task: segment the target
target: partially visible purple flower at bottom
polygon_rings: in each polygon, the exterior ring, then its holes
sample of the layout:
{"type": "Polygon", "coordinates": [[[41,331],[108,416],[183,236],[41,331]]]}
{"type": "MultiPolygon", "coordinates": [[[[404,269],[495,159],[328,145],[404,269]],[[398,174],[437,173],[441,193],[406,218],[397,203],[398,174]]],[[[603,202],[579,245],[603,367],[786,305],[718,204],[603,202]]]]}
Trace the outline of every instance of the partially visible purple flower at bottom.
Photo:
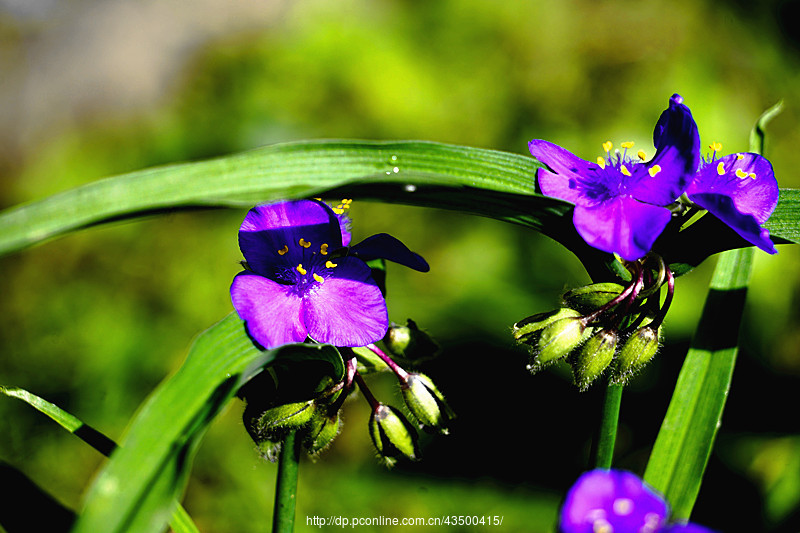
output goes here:
{"type": "Polygon", "coordinates": [[[702,162],[695,179],[685,192],[690,201],[709,212],[737,232],[740,236],[760,249],[772,254],[777,253],[768,230],[760,227],[769,219],[777,204],[779,195],[779,188],[770,162],[762,156],[752,153],[739,153],[716,158],[716,150],[722,147],[715,143],[711,146],[714,151],[708,161],[702,162]]]}
{"type": "Polygon", "coordinates": [[[636,475],[626,471],[596,469],[583,474],[570,489],[561,511],[560,528],[561,533],[712,533],[712,530],[693,524],[666,524],[670,509],[664,498],[646,484],[636,475]]]}
{"type": "Polygon", "coordinates": [[[379,341],[388,329],[388,316],[384,298],[365,261],[375,258],[385,258],[420,271],[428,271],[427,262],[389,234],[374,235],[349,248],[350,236],[341,216],[325,203],[309,200],[299,200],[253,207],[246,216],[239,231],[239,243],[248,269],[236,275],[231,286],[231,301],[251,336],[264,348],[269,349],[288,343],[303,342],[309,337],[318,342],[350,347],[364,346],[379,341]]]}

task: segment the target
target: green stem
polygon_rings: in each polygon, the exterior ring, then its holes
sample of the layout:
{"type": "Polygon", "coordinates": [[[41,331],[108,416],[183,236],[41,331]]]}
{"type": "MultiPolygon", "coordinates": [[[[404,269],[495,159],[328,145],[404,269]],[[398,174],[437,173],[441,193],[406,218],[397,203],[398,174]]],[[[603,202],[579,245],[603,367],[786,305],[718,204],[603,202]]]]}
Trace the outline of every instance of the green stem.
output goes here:
{"type": "Polygon", "coordinates": [[[295,513],[299,459],[299,449],[297,445],[296,434],[293,430],[284,438],[278,461],[278,468],[273,518],[273,533],[292,533],[294,529],[295,513]]]}
{"type": "Polygon", "coordinates": [[[600,468],[609,469],[612,464],[614,450],[619,419],[619,415],[623,386],[618,384],[613,384],[608,381],[605,394],[601,422],[596,441],[595,468],[600,468]]]}

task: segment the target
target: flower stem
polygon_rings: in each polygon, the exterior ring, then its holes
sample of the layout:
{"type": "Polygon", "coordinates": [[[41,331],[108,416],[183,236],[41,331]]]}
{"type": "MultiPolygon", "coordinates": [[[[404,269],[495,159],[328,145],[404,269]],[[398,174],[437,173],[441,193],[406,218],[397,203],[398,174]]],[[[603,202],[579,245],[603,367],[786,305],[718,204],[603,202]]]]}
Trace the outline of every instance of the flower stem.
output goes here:
{"type": "Polygon", "coordinates": [[[299,460],[299,449],[297,445],[296,432],[291,430],[284,438],[278,461],[278,468],[273,517],[273,533],[292,533],[294,529],[295,513],[299,460]]]}
{"type": "Polygon", "coordinates": [[[623,386],[619,384],[615,384],[608,382],[606,388],[601,421],[595,445],[595,468],[609,469],[612,464],[619,418],[619,415],[623,386]]]}

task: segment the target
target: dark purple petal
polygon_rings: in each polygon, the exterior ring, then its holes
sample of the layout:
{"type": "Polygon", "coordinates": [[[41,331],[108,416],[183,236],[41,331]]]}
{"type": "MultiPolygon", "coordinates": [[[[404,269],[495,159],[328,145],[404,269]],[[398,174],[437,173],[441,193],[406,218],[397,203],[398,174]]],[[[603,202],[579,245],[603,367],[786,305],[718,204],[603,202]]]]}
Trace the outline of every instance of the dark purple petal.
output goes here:
{"type": "Polygon", "coordinates": [[[342,240],[339,221],[331,208],[320,202],[309,200],[300,200],[257,206],[248,212],[239,230],[239,245],[248,265],[254,272],[270,277],[277,268],[283,268],[301,263],[314,252],[319,252],[323,243],[332,249],[341,248],[342,240]],[[285,254],[280,254],[278,250],[285,250],[285,254]],[[307,247],[300,243],[308,243],[307,247]]]}
{"type": "Polygon", "coordinates": [[[348,347],[364,346],[379,341],[385,334],[388,327],[388,314],[382,293],[372,278],[370,268],[359,259],[347,257],[336,258],[336,266],[332,268],[331,274],[320,283],[316,283],[303,300],[302,316],[310,337],[319,342],[348,347]]]}
{"type": "Polygon", "coordinates": [[[381,233],[369,237],[365,239],[358,244],[350,248],[349,254],[357,257],[364,261],[368,261],[372,259],[383,258],[408,267],[418,271],[425,272],[429,271],[429,266],[425,260],[419,255],[411,251],[399,240],[389,234],[381,233]]]}
{"type": "Polygon", "coordinates": [[[714,531],[705,527],[690,523],[685,524],[674,524],[664,528],[659,531],[659,533],[714,533],[714,531]]]}
{"type": "Polygon", "coordinates": [[[587,162],[561,147],[547,141],[539,140],[531,140],[529,144],[529,150],[534,157],[551,169],[553,172],[542,168],[537,171],[537,180],[540,188],[545,195],[567,201],[577,205],[585,205],[591,202],[586,198],[585,189],[579,185],[589,177],[590,171],[598,168],[598,164],[587,162]]]}
{"type": "Polygon", "coordinates": [[[761,227],[753,216],[739,212],[730,197],[718,194],[703,193],[692,195],[692,201],[708,211],[738,233],[741,237],[767,253],[776,254],[777,252],[767,229],[761,227]]]}
{"type": "Polygon", "coordinates": [[[671,218],[671,214],[668,209],[639,202],[623,196],[593,207],[576,206],[573,218],[573,222],[577,231],[588,244],[603,251],[617,254],[624,259],[630,261],[638,259],[646,255],[671,218]]]}
{"type": "Polygon", "coordinates": [[[241,319],[245,322],[249,333],[263,348],[270,349],[287,343],[302,342],[308,337],[302,321],[301,310],[302,298],[293,291],[293,286],[280,284],[261,276],[243,271],[234,278],[231,288],[231,297],[233,305],[241,319]]]}
{"type": "Polygon", "coordinates": [[[670,100],[669,106],[661,115],[655,127],[653,136],[656,153],[653,159],[647,163],[647,168],[653,168],[657,165],[661,171],[656,173],[645,175],[630,192],[636,198],[644,202],[656,205],[667,205],[679,198],[694,177],[700,161],[700,140],[697,126],[688,107],[682,104],[682,98],[676,94],[670,100]]]}
{"type": "Polygon", "coordinates": [[[569,491],[561,511],[560,528],[563,533],[594,533],[598,531],[630,532],[649,531],[657,531],[667,518],[668,508],[666,502],[635,475],[629,472],[597,469],[583,474],[569,491]]]}

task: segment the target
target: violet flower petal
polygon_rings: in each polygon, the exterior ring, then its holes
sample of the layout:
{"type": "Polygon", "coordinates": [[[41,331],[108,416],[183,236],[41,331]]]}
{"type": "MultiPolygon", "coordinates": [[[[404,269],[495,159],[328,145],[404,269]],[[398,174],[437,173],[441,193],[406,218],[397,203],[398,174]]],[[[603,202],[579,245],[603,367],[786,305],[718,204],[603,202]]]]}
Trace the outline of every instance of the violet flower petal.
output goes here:
{"type": "Polygon", "coordinates": [[[662,171],[655,173],[644,173],[642,177],[630,192],[632,196],[644,202],[662,206],[672,203],[681,195],[694,177],[700,161],[700,140],[697,126],[688,107],[682,104],[683,98],[676,94],[671,97],[668,109],[663,111],[654,129],[653,139],[656,150],[655,156],[647,165],[648,169],[658,166],[662,171]]]}
{"type": "Polygon", "coordinates": [[[301,296],[293,292],[293,286],[280,284],[261,276],[243,271],[234,278],[231,288],[231,297],[233,305],[241,319],[246,323],[247,330],[254,340],[266,349],[270,349],[285,344],[305,341],[307,336],[306,329],[302,322],[301,311],[303,300],[301,296]]]}
{"type": "Polygon", "coordinates": [[[628,197],[621,196],[593,207],[576,206],[573,219],[576,230],[588,244],[600,250],[620,255],[624,260],[635,260],[646,255],[659,235],[670,221],[671,213],[665,208],[642,203],[628,197]]]}
{"type": "Polygon", "coordinates": [[[561,512],[560,526],[562,533],[592,533],[603,530],[603,526],[610,526],[609,531],[624,531],[637,532],[648,526],[650,531],[657,531],[663,524],[668,514],[668,507],[664,499],[647,486],[635,475],[629,472],[597,469],[583,474],[569,491],[561,512]]]}
{"type": "Polygon", "coordinates": [[[349,254],[353,255],[364,261],[368,261],[372,259],[383,258],[408,267],[418,271],[425,272],[429,272],[429,266],[425,260],[419,255],[408,249],[401,241],[390,235],[385,233],[380,233],[369,237],[349,249],[349,254]]]}
{"type": "Polygon", "coordinates": [[[329,206],[320,202],[309,200],[299,200],[256,206],[248,212],[241,226],[239,233],[240,248],[250,269],[255,272],[270,277],[277,268],[291,267],[303,262],[313,251],[319,251],[321,245],[326,244],[332,249],[341,248],[342,240],[339,221],[329,206]],[[301,240],[310,244],[307,248],[301,245],[301,240]],[[285,248],[286,252],[282,255],[277,252],[285,248]]]}
{"type": "Polygon", "coordinates": [[[302,319],[308,330],[308,335],[316,341],[341,346],[353,347],[364,346],[378,341],[384,336],[388,328],[388,313],[383,295],[372,277],[370,268],[358,258],[341,257],[336,259],[336,266],[329,270],[329,277],[325,277],[323,282],[315,284],[308,297],[303,299],[302,319]]]}
{"type": "Polygon", "coordinates": [[[548,166],[553,172],[544,168],[537,169],[537,182],[544,195],[558,198],[577,205],[588,205],[595,202],[587,195],[586,187],[591,185],[590,175],[594,175],[593,171],[599,168],[597,164],[586,161],[559,146],[544,140],[531,140],[529,144],[530,153],[538,160],[548,166]]]}
{"type": "Polygon", "coordinates": [[[662,529],[657,533],[714,533],[714,531],[708,528],[696,524],[690,523],[685,524],[673,524],[662,529]]]}

